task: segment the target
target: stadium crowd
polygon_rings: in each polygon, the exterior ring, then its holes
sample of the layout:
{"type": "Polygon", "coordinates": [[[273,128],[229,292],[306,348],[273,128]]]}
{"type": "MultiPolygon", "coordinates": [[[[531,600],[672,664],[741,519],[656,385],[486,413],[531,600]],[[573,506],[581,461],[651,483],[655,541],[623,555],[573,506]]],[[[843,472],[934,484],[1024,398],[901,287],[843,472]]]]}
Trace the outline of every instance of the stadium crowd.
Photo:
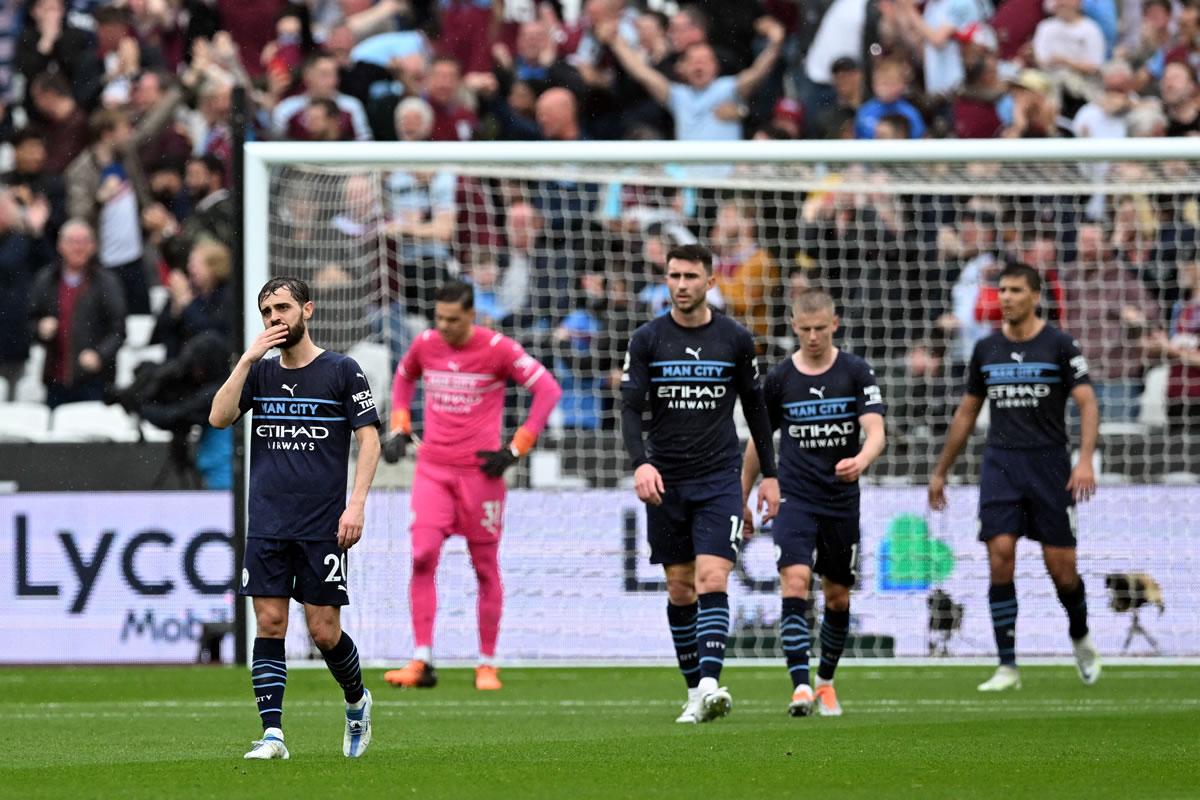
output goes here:
{"type": "MultiPolygon", "coordinates": [[[[112,397],[128,315],[155,315],[148,341],[177,366],[230,337],[229,250],[235,227],[230,199],[233,89],[241,85],[251,101],[248,139],[330,141],[862,139],[1183,136],[1200,133],[1200,3],[1142,0],[876,0],[708,2],[650,11],[625,0],[586,0],[578,10],[547,0],[308,0],[32,0],[0,8],[0,389],[18,400],[33,341],[44,347],[40,384],[24,395],[53,405],[112,397]]],[[[1146,371],[1165,363],[1168,429],[1200,435],[1200,206],[1193,195],[923,197],[882,193],[761,191],[734,196],[707,190],[477,179],[455,174],[395,172],[376,183],[359,175],[339,179],[336,202],[320,207],[275,185],[283,234],[271,237],[321,296],[360,279],[346,255],[383,233],[392,244],[369,265],[386,276],[397,319],[426,317],[438,282],[458,274],[476,285],[479,316],[552,360],[565,391],[562,424],[585,435],[612,427],[618,359],[634,326],[669,306],[659,278],[669,246],[702,240],[718,254],[713,304],[745,321],[773,360],[790,345],[783,311],[789,296],[812,284],[828,288],[842,308],[844,344],[880,365],[901,428],[938,434],[945,427],[972,345],[1000,324],[995,278],[1006,259],[1029,262],[1047,277],[1046,314],[1076,335],[1091,361],[1106,421],[1136,421],[1146,371]]],[[[342,350],[378,332],[366,319],[359,328],[341,328],[319,343],[342,350]]],[[[204,422],[175,402],[164,427],[204,422]]],[[[218,376],[197,368],[207,386],[218,376]]]]}

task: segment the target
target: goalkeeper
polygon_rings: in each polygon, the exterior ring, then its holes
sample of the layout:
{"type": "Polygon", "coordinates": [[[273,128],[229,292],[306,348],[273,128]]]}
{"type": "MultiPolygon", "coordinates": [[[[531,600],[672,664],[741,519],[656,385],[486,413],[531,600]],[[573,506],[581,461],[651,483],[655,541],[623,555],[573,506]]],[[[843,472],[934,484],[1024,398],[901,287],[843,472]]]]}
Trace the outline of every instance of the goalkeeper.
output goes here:
{"type": "Polygon", "coordinates": [[[423,379],[425,396],[424,439],[420,442],[412,488],[412,575],[409,594],[416,652],[404,668],[388,671],[384,677],[391,685],[432,688],[437,683],[431,654],[436,603],[436,569],[446,537],[456,534],[464,535],[479,585],[477,607],[481,656],[475,679],[477,690],[501,689],[494,657],[504,596],[498,562],[506,486],[503,473],[531,449],[562,393],[551,373],[510,338],[475,324],[474,295],[471,286],[454,280],[442,286],[435,295],[435,329],[422,332],[402,358],[395,375],[392,393],[391,437],[385,445],[384,458],[392,463],[403,457],[409,444],[414,442],[410,410],[418,379],[423,379]],[[499,446],[506,385],[510,379],[534,394],[529,417],[505,447],[499,446]]]}

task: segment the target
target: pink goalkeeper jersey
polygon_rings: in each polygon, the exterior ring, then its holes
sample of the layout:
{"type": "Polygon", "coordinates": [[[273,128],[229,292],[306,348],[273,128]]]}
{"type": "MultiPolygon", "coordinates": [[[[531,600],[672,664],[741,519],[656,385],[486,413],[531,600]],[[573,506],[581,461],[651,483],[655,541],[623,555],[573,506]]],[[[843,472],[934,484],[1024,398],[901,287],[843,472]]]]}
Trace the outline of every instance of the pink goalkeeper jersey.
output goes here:
{"type": "Polygon", "coordinates": [[[524,426],[536,435],[542,430],[560,392],[556,381],[539,362],[527,354],[519,344],[502,334],[477,326],[468,342],[460,349],[450,345],[433,329],[423,332],[405,354],[397,369],[393,385],[393,408],[410,408],[417,381],[424,378],[424,419],[419,459],[454,466],[474,466],[480,463],[476,451],[500,449],[505,388],[509,379],[534,393],[534,402],[524,426]]]}

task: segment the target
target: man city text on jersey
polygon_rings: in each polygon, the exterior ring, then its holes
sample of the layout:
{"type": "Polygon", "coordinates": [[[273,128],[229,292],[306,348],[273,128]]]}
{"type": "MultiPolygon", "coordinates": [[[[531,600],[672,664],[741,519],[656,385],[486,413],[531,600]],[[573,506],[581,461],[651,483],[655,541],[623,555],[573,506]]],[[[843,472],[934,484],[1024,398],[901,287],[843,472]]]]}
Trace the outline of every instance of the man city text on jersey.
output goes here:
{"type": "Polygon", "coordinates": [[[650,362],[651,378],[656,398],[667,401],[666,408],[672,410],[716,410],[721,399],[727,396],[735,364],[729,361],[701,360],[699,356],[703,348],[687,348],[690,354],[695,353],[695,360],[674,360],[650,362]]]}

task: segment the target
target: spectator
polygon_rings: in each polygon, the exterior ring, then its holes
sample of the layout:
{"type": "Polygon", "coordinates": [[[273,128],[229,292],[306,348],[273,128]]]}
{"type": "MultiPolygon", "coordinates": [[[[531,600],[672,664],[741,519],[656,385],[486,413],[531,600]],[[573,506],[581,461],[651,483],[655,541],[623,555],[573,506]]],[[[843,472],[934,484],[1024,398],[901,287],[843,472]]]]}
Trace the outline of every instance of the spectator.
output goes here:
{"type": "Polygon", "coordinates": [[[478,324],[495,329],[507,324],[512,316],[512,310],[507,307],[502,296],[500,271],[495,258],[491,252],[481,250],[473,254],[465,281],[473,287],[475,307],[478,324]]]}
{"type": "Polygon", "coordinates": [[[1086,99],[1095,91],[1097,74],[1106,57],[1106,42],[1099,24],[1081,13],[1079,0],[1054,0],[1053,16],[1042,21],[1038,26],[1033,39],[1033,51],[1037,66],[1051,74],[1057,84],[1070,94],[1086,99]]]}
{"type": "Polygon", "coordinates": [[[964,70],[963,83],[954,96],[951,109],[954,133],[959,138],[991,138],[999,136],[1003,129],[999,106],[1007,96],[1007,88],[1000,79],[996,37],[991,28],[982,24],[973,24],[956,33],[956,37],[960,43],[964,70]]]}
{"type": "Polygon", "coordinates": [[[773,108],[772,115],[769,125],[785,134],[787,138],[793,139],[800,138],[804,130],[805,122],[803,108],[798,101],[784,96],[778,100],[773,108]]]}
{"type": "Polygon", "coordinates": [[[1197,101],[1197,88],[1193,68],[1184,62],[1172,62],[1165,65],[1160,88],[1160,93],[1168,121],[1167,136],[1188,136],[1200,133],[1200,105],[1197,101]]]}
{"type": "Polygon", "coordinates": [[[1172,310],[1166,352],[1170,362],[1167,389],[1167,404],[1169,432],[1173,437],[1182,434],[1200,435],[1200,261],[1193,259],[1179,267],[1179,284],[1184,296],[1172,310]]]}
{"type": "Polygon", "coordinates": [[[159,313],[151,338],[151,344],[165,344],[167,359],[175,359],[189,340],[205,331],[212,331],[227,339],[231,330],[233,298],[229,294],[228,281],[231,271],[231,256],[227,246],[215,241],[203,240],[192,247],[185,270],[171,270],[166,283],[169,293],[169,301],[159,313]]]}
{"type": "Polygon", "coordinates": [[[541,138],[550,141],[575,141],[583,138],[579,123],[575,97],[568,90],[561,88],[552,88],[543,93],[536,101],[535,111],[537,127],[541,138]]]}
{"type": "Polygon", "coordinates": [[[31,286],[36,269],[49,261],[51,256],[44,233],[50,213],[49,204],[43,199],[37,199],[25,209],[18,202],[12,189],[0,189],[0,324],[0,376],[6,380],[8,394],[0,400],[11,402],[28,356],[30,341],[30,331],[25,319],[29,303],[31,286]]]}
{"type": "Polygon", "coordinates": [[[1129,274],[1112,256],[1101,226],[1088,223],[1078,228],[1075,261],[1065,266],[1061,273],[1064,293],[1064,328],[1075,335],[1086,358],[1101,406],[1101,419],[1112,421],[1133,421],[1137,415],[1140,384],[1147,356],[1155,351],[1156,331],[1161,332],[1160,312],[1138,279],[1129,274]]]}
{"type": "Polygon", "coordinates": [[[388,221],[384,229],[387,235],[395,238],[402,291],[409,313],[430,316],[433,309],[433,297],[438,286],[448,278],[452,244],[455,234],[458,210],[455,200],[457,179],[454,173],[445,170],[436,172],[411,172],[399,170],[390,174],[386,180],[388,221]]]}
{"type": "Polygon", "coordinates": [[[304,92],[280,101],[271,112],[271,134],[277,138],[300,138],[303,132],[301,122],[304,110],[312,99],[332,99],[341,111],[341,126],[356,140],[368,142],[372,137],[365,110],[357,98],[338,92],[338,73],[337,62],[329,55],[318,53],[310,57],[306,63],[303,72],[304,92]]]}
{"type": "Polygon", "coordinates": [[[93,113],[90,122],[94,143],[70,165],[65,176],[68,189],[68,211],[70,216],[94,224],[100,240],[99,261],[104,268],[114,270],[123,288],[123,296],[130,313],[146,314],[150,309],[143,257],[143,243],[140,222],[139,195],[148,195],[133,143],[133,134],[127,116],[121,111],[103,109],[93,113]]]}
{"type": "Polygon", "coordinates": [[[1057,136],[1057,105],[1051,96],[1053,86],[1046,76],[1038,70],[1026,69],[1020,71],[1010,82],[1010,102],[1000,115],[1006,126],[1001,135],[1005,138],[1041,138],[1057,136]]]}
{"type": "Polygon", "coordinates": [[[475,113],[461,102],[462,87],[460,67],[454,57],[440,56],[431,63],[424,97],[434,111],[434,121],[430,139],[434,141],[468,141],[474,138],[479,123],[475,113]]]}
{"type": "Polygon", "coordinates": [[[857,64],[861,64],[863,56],[863,34],[868,4],[867,0],[833,0],[821,18],[815,34],[804,60],[800,94],[801,100],[809,115],[817,115],[833,107],[837,98],[833,85],[833,65],[845,58],[851,59],[857,64]]]}
{"type": "Polygon", "coordinates": [[[694,44],[685,53],[678,66],[685,83],[673,82],[642,61],[640,57],[617,33],[614,25],[596,31],[600,40],[609,45],[625,70],[643,85],[652,97],[671,111],[675,121],[675,138],[681,140],[738,140],[743,136],[741,120],[745,113],[743,107],[745,102],[768,75],[779,54],[784,34],[784,28],[772,18],[764,17],[756,24],[759,31],[769,42],[750,67],[735,76],[719,77],[716,54],[710,45],[694,44]]]}
{"type": "Polygon", "coordinates": [[[864,91],[862,71],[857,61],[850,57],[840,57],[832,64],[831,75],[833,98],[829,107],[823,108],[814,114],[814,109],[806,108],[806,113],[812,121],[807,129],[809,138],[824,139],[847,138],[844,134],[848,121],[850,124],[850,138],[853,138],[853,121],[864,100],[864,91]]]}
{"type": "Polygon", "coordinates": [[[32,287],[28,317],[33,334],[46,350],[43,377],[47,390],[47,404],[52,408],[67,402],[102,400],[105,388],[115,380],[116,353],[124,340],[126,308],[120,283],[108,270],[100,268],[95,259],[96,241],[90,225],[81,220],[69,220],[60,230],[58,240],[59,263],[46,267],[37,274],[32,287]]]}
{"type": "Polygon", "coordinates": [[[913,105],[904,98],[908,90],[909,66],[893,57],[881,61],[875,68],[872,80],[874,97],[862,105],[857,114],[855,126],[856,137],[860,139],[875,139],[875,129],[880,119],[889,114],[896,113],[901,114],[908,119],[910,126],[910,137],[919,139],[924,136],[925,124],[920,114],[913,105]]]}
{"type": "Polygon", "coordinates": [[[923,48],[922,62],[924,78],[925,93],[931,95],[947,95],[963,82],[965,74],[957,33],[962,29],[984,22],[991,12],[990,3],[986,0],[927,0],[922,11],[918,11],[914,0],[896,0],[897,17],[906,38],[923,48]]]}
{"type": "Polygon", "coordinates": [[[907,117],[900,113],[890,113],[880,118],[876,126],[874,139],[879,140],[903,140],[911,138],[911,126],[907,117]]]}
{"type": "Polygon", "coordinates": [[[599,430],[603,425],[607,389],[612,388],[610,370],[618,341],[610,335],[609,284],[616,283],[603,273],[587,272],[580,276],[575,291],[575,306],[553,331],[555,375],[564,391],[558,407],[562,410],[564,428],[575,430],[599,430]]]}
{"type": "Polygon", "coordinates": [[[665,57],[656,64],[656,68],[671,80],[683,77],[678,68],[679,62],[688,49],[694,45],[706,44],[712,48],[720,66],[720,74],[725,75],[737,74],[748,62],[739,60],[738,56],[730,50],[712,42],[710,36],[710,20],[700,6],[694,3],[682,5],[669,19],[665,31],[669,50],[665,57]]]}
{"type": "Polygon", "coordinates": [[[537,209],[527,201],[519,200],[508,206],[505,222],[505,247],[500,253],[498,263],[505,276],[505,284],[501,289],[504,304],[519,315],[518,327],[532,327],[540,320],[559,317],[567,308],[571,277],[568,257],[565,252],[550,247],[544,235],[542,218],[537,209]]]}
{"type": "Polygon", "coordinates": [[[1094,100],[1082,106],[1075,116],[1072,125],[1074,135],[1079,138],[1125,138],[1128,133],[1126,115],[1133,107],[1136,97],[1131,91],[1133,76],[1130,66],[1118,60],[1105,65],[1101,73],[1103,92],[1094,100]]]}
{"type": "Polygon", "coordinates": [[[102,85],[102,70],[89,34],[68,23],[63,0],[34,0],[29,6],[29,17],[18,42],[16,60],[18,70],[30,84],[45,74],[61,76],[69,94],[83,107],[92,108],[99,97],[102,85]]]}
{"type": "Polygon", "coordinates": [[[994,332],[1002,321],[1000,310],[997,280],[1002,267],[995,254],[996,218],[994,212],[968,208],[959,217],[957,242],[951,243],[948,248],[963,265],[951,293],[953,306],[949,317],[944,317],[939,324],[943,331],[956,331],[955,354],[959,363],[967,364],[977,342],[994,332]]]}
{"type": "MultiPolygon", "coordinates": [[[[166,160],[182,163],[192,152],[193,144],[183,126],[173,114],[158,131],[147,136],[138,147],[138,156],[143,165],[157,164],[166,160]]],[[[165,104],[178,104],[167,87],[171,80],[164,72],[149,70],[143,72],[132,82],[130,104],[131,121],[136,126],[151,115],[153,110],[165,104]]]]}
{"type": "Polygon", "coordinates": [[[236,224],[231,196],[224,185],[225,166],[216,156],[206,155],[199,158],[193,158],[187,164],[185,175],[185,186],[193,204],[193,210],[183,223],[183,235],[188,243],[193,243],[205,237],[221,242],[234,242],[236,224]]]}
{"type": "Polygon", "coordinates": [[[302,131],[301,140],[312,141],[344,141],[350,139],[350,132],[345,130],[341,123],[341,113],[336,103],[329,99],[312,99],[302,114],[300,127],[302,131]]]}
{"type": "Polygon", "coordinates": [[[1141,24],[1136,47],[1132,48],[1118,48],[1116,58],[1130,62],[1135,71],[1135,89],[1143,92],[1162,79],[1167,61],[1167,55],[1171,42],[1171,20],[1172,12],[1169,0],[1146,0],[1142,5],[1141,24]]]}
{"type": "Polygon", "coordinates": [[[60,175],[75,158],[86,149],[89,142],[89,133],[87,116],[80,108],[71,92],[70,85],[61,73],[38,75],[31,84],[30,93],[35,108],[45,125],[39,125],[45,142],[47,155],[45,169],[50,174],[60,175]]]}
{"type": "Polygon", "coordinates": [[[13,169],[0,177],[0,182],[13,190],[13,198],[21,207],[28,208],[35,203],[43,202],[48,205],[50,214],[44,235],[52,242],[56,239],[58,230],[66,218],[65,188],[62,176],[47,169],[48,155],[44,137],[35,129],[28,128],[16,134],[12,141],[13,149],[13,169]]]}
{"type": "Polygon", "coordinates": [[[748,204],[726,203],[718,209],[716,222],[708,238],[714,254],[713,272],[725,312],[739,319],[755,336],[760,345],[765,344],[778,306],[778,293],[774,289],[780,282],[779,270],[773,259],[757,240],[754,209],[748,204]]]}

